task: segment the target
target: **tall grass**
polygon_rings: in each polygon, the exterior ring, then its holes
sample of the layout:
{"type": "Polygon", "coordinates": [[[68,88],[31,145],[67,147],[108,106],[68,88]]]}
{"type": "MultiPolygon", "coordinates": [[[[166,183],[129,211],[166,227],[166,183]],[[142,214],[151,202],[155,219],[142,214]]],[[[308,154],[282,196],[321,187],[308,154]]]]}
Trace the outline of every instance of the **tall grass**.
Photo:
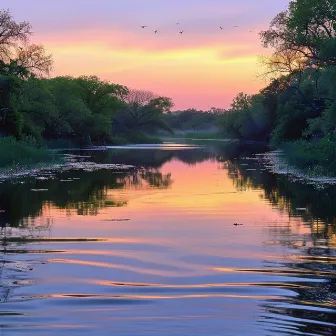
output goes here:
{"type": "Polygon", "coordinates": [[[13,137],[0,137],[0,167],[5,167],[16,166],[20,165],[25,166],[31,165],[43,162],[51,162],[53,159],[53,155],[45,149],[41,147],[39,147],[34,138],[30,137],[24,137],[23,139],[19,140],[13,137]]]}
{"type": "Polygon", "coordinates": [[[316,175],[323,174],[331,176],[331,175],[336,176],[336,140],[332,140],[327,138],[322,139],[317,141],[307,141],[301,140],[294,142],[289,142],[282,144],[281,149],[283,149],[288,162],[292,165],[311,173],[316,175]]]}

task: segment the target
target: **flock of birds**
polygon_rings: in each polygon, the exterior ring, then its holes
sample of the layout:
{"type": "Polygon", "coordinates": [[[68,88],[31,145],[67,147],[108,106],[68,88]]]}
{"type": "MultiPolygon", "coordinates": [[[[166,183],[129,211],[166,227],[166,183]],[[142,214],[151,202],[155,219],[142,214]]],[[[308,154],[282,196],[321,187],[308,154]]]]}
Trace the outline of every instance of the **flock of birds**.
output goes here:
{"type": "MultiPolygon", "coordinates": [[[[143,29],[148,28],[148,26],[146,25],[141,25],[140,27],[143,29]]],[[[153,32],[155,33],[153,34],[157,34],[159,30],[157,29],[156,28],[153,32]]],[[[182,30],[177,32],[180,34],[183,34],[184,32],[184,30],[182,30]]],[[[220,26],[219,25],[220,30],[224,30],[224,27],[220,26]]],[[[234,26],[233,27],[233,28],[237,28],[240,26],[236,25],[234,26]]],[[[251,33],[254,31],[250,30],[250,34],[251,33]]],[[[176,25],[179,25],[179,23],[176,23],[176,25]]]]}

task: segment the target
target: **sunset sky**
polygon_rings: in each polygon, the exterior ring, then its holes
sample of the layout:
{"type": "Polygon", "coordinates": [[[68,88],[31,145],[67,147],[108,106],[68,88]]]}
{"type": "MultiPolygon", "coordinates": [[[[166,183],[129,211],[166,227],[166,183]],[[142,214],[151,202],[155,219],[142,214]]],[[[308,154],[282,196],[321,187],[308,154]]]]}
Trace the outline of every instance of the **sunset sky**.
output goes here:
{"type": "Polygon", "coordinates": [[[260,72],[257,56],[267,52],[261,46],[258,32],[267,27],[274,16],[288,6],[289,0],[272,1],[268,0],[146,0],[69,0],[48,1],[36,0],[1,0],[1,9],[9,9],[16,20],[25,20],[31,22],[35,33],[32,41],[44,44],[47,50],[54,55],[55,65],[53,75],[97,75],[101,78],[133,88],[150,90],[173,99],[176,109],[183,109],[193,107],[206,110],[211,107],[226,108],[238,92],[255,93],[266,83],[256,77],[260,72]],[[143,29],[139,26],[147,24],[148,28],[143,29]],[[183,30],[184,34],[178,34],[179,30],[183,30]],[[154,34],[156,28],[158,33],[154,34]]]}

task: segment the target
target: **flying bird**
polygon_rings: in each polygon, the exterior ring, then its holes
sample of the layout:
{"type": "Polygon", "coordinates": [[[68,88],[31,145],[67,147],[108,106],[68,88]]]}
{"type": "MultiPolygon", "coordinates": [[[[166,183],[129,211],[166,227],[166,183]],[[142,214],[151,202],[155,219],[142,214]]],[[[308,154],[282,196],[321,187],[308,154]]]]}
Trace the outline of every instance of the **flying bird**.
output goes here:
{"type": "Polygon", "coordinates": [[[184,31],[181,31],[178,33],[183,34],[184,31]]]}
{"type": "Polygon", "coordinates": [[[223,27],[220,26],[220,29],[223,30],[223,27]]]}
{"type": "Polygon", "coordinates": [[[142,28],[146,28],[148,26],[142,25],[141,26],[142,28]]]}
{"type": "Polygon", "coordinates": [[[237,25],[233,27],[235,27],[236,28],[240,26],[237,25]]]}
{"type": "Polygon", "coordinates": [[[159,30],[155,30],[154,33],[156,34],[158,31],[159,30]]]}

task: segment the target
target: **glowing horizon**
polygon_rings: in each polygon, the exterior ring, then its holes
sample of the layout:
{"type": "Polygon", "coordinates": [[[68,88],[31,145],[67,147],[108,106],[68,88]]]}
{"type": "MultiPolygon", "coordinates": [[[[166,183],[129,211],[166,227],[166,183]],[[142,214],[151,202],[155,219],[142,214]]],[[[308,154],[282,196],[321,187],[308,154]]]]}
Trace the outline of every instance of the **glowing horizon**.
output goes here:
{"type": "Polygon", "coordinates": [[[132,88],[150,90],[158,94],[172,98],[176,109],[196,108],[206,110],[212,107],[226,108],[239,92],[256,93],[266,83],[258,77],[258,56],[266,52],[261,46],[258,32],[267,27],[274,16],[286,8],[289,0],[281,0],[275,4],[265,0],[260,0],[253,4],[246,0],[238,0],[233,4],[228,0],[191,1],[185,0],[182,4],[176,1],[163,1],[159,4],[151,0],[125,0],[121,3],[113,4],[106,0],[100,0],[93,4],[87,0],[67,2],[61,0],[53,3],[38,1],[34,7],[20,0],[4,0],[3,9],[9,8],[15,20],[25,20],[32,24],[34,32],[33,41],[44,45],[47,51],[54,55],[55,64],[52,76],[65,75],[96,75],[103,79],[132,88]],[[140,28],[142,24],[149,26],[144,29],[140,28]],[[157,28],[158,34],[153,33],[157,28]],[[181,29],[184,33],[178,34],[181,29]]]}

